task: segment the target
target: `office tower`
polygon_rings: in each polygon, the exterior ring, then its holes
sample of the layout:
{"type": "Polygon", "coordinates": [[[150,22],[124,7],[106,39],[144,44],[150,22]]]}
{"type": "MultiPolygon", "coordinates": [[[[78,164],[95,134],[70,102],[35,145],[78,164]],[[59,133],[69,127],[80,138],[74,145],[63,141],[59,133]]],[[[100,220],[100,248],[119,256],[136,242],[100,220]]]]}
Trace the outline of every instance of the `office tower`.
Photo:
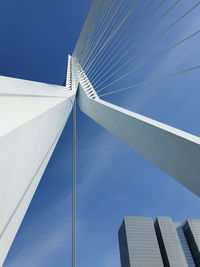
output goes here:
{"type": "Polygon", "coordinates": [[[118,235],[119,237],[120,252],[121,258],[121,263],[122,267],[130,267],[134,266],[147,267],[163,267],[162,259],[161,256],[152,219],[153,218],[129,217],[125,217],[120,227],[118,235]]]}
{"type": "Polygon", "coordinates": [[[184,232],[188,243],[194,260],[197,267],[200,267],[200,220],[194,219],[188,219],[183,225],[183,230],[184,232]]]}
{"type": "Polygon", "coordinates": [[[179,222],[175,222],[174,224],[180,241],[182,247],[187,263],[189,267],[195,267],[195,265],[190,249],[188,244],[184,233],[181,225],[179,222]]]}
{"type": "Polygon", "coordinates": [[[178,222],[173,222],[170,217],[157,217],[153,225],[153,219],[149,217],[137,217],[129,216],[124,218],[118,232],[120,252],[121,264],[122,267],[157,267],[155,266],[164,267],[200,267],[200,220],[188,220],[182,225],[178,222]]]}
{"type": "Polygon", "coordinates": [[[169,267],[179,267],[179,266],[183,267],[187,267],[189,266],[186,259],[185,254],[182,247],[176,228],[176,226],[170,217],[157,217],[154,223],[160,249],[162,256],[164,266],[169,267]]]}

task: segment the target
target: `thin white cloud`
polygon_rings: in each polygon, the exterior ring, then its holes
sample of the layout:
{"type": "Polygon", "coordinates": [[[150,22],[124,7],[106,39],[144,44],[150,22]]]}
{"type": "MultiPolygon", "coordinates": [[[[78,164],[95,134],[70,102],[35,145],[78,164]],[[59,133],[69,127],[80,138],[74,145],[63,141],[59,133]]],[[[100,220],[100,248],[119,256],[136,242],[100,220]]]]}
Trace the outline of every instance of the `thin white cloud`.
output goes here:
{"type": "Polygon", "coordinates": [[[18,243],[19,247],[21,244],[21,250],[18,250],[18,253],[15,253],[13,258],[11,254],[10,261],[6,262],[5,267],[42,267],[47,266],[50,259],[58,253],[58,251],[63,249],[63,247],[68,251],[71,247],[71,236],[66,234],[71,232],[71,220],[70,216],[69,211],[63,216],[63,209],[67,210],[66,207],[66,203],[69,202],[68,199],[64,199],[58,203],[47,212],[39,216],[33,220],[31,222],[24,231],[23,235],[25,239],[22,244],[18,243]],[[47,226],[44,232],[45,225],[47,226]]]}

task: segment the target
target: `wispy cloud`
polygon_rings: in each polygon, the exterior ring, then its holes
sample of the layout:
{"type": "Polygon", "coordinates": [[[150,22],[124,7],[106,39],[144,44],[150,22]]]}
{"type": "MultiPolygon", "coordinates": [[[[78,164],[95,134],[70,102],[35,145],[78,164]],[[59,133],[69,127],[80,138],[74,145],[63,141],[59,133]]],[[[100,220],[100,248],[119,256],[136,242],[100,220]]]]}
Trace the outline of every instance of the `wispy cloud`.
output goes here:
{"type": "Polygon", "coordinates": [[[18,251],[14,256],[10,255],[8,262],[6,262],[5,267],[28,267],[38,267],[51,266],[51,261],[53,257],[55,257],[58,252],[64,248],[68,252],[71,248],[71,235],[66,236],[66,232],[71,233],[71,220],[70,216],[69,211],[63,214],[64,206],[66,210],[67,199],[64,199],[54,207],[43,214],[32,220],[24,230],[23,236],[25,236],[25,240],[21,238],[22,243],[18,242],[18,246],[21,247],[18,251]]]}
{"type": "Polygon", "coordinates": [[[120,267],[120,261],[118,256],[117,258],[116,251],[114,249],[109,251],[108,251],[106,255],[105,254],[102,260],[102,266],[105,267],[118,267],[118,266],[120,267]]]}

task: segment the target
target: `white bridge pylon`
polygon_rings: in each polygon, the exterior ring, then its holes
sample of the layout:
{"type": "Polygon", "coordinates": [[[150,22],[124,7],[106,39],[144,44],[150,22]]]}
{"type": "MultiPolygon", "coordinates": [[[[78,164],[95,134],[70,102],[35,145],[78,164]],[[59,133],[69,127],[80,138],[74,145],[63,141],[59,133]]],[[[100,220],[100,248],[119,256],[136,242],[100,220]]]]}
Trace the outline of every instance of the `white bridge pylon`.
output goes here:
{"type": "Polygon", "coordinates": [[[88,116],[110,132],[116,136],[165,172],[198,196],[200,196],[200,138],[157,121],[125,109],[102,100],[98,97],[94,89],[85,74],[80,65],[75,61],[79,80],[78,98],[80,109],[88,116]]]}
{"type": "MultiPolygon", "coordinates": [[[[67,87],[52,85],[0,76],[0,266],[2,266],[6,256],[22,221],[50,158],[61,134],[70,113],[72,109],[76,92],[71,86],[71,70],[69,70],[67,80],[67,87]]],[[[70,69],[70,64],[67,68],[70,69]]]]}
{"type": "Polygon", "coordinates": [[[0,119],[1,123],[0,130],[0,267],[2,265],[30,203],[67,120],[72,109],[78,86],[79,87],[77,96],[81,110],[92,119],[125,142],[131,147],[178,181],[198,196],[200,196],[200,138],[167,125],[109,103],[100,99],[76,59],[69,57],[68,63],[67,80],[66,87],[46,84],[5,77],[0,76],[0,119]]]}

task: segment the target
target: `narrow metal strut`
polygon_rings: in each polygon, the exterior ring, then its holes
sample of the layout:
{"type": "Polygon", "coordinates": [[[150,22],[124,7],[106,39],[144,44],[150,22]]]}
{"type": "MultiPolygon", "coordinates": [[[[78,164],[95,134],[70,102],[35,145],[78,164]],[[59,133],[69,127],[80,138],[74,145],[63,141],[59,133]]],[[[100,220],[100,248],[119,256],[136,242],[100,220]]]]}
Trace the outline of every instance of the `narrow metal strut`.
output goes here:
{"type": "Polygon", "coordinates": [[[73,113],[73,169],[72,186],[72,267],[76,267],[76,98],[74,102],[73,113]]]}

